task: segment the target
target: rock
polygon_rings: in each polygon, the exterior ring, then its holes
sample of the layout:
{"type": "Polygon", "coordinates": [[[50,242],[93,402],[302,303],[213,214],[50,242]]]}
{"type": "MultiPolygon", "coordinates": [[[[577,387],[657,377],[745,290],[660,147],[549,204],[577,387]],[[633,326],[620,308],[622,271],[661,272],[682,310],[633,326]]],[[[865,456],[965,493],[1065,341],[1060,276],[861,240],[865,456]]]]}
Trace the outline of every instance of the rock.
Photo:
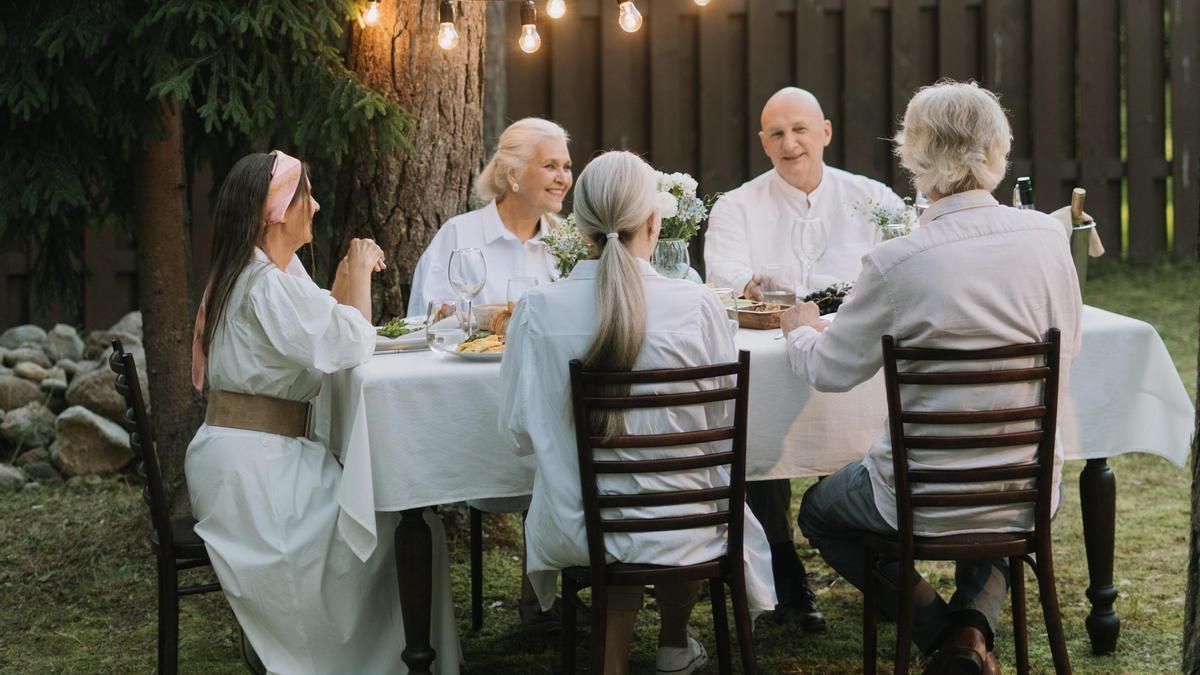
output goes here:
{"type": "Polygon", "coordinates": [[[4,366],[0,366],[0,376],[13,376],[15,375],[14,371],[10,368],[4,366]]]}
{"type": "Polygon", "coordinates": [[[14,446],[31,448],[48,445],[54,440],[56,423],[54,413],[40,402],[36,401],[14,410],[8,411],[0,427],[0,436],[14,446]]]}
{"type": "Polygon", "coordinates": [[[34,481],[32,481],[25,484],[22,488],[23,491],[28,492],[34,492],[42,490],[43,486],[39,483],[34,481]]]}
{"type": "MultiPolygon", "coordinates": [[[[76,364],[76,373],[68,379],[74,379],[76,376],[91,372],[100,368],[102,364],[97,361],[81,361],[76,364]]],[[[106,362],[103,366],[107,367],[106,362]]]]}
{"type": "Polygon", "coordinates": [[[84,485],[84,477],[80,476],[76,476],[68,479],[66,482],[67,487],[74,488],[78,488],[84,485]]]}
{"type": "Polygon", "coordinates": [[[50,458],[49,452],[45,448],[39,447],[22,453],[15,461],[15,466],[22,467],[31,463],[45,461],[49,462],[50,458]]]}
{"type": "Polygon", "coordinates": [[[65,324],[57,324],[46,337],[42,347],[52,362],[63,359],[78,360],[82,358],[84,346],[83,340],[79,336],[75,328],[65,324]]]}
{"type": "Polygon", "coordinates": [[[126,408],[124,397],[115,390],[114,385],[115,376],[110,370],[97,370],[77,376],[66,391],[66,402],[71,406],[82,406],[111,420],[119,421],[124,415],[126,408]]]}
{"type": "Polygon", "coordinates": [[[125,333],[134,335],[138,338],[140,343],[143,336],[143,323],[141,311],[133,311],[128,313],[112,326],[109,330],[115,333],[125,333]]]}
{"type": "Polygon", "coordinates": [[[64,369],[56,366],[46,370],[46,379],[56,379],[64,381],[68,381],[68,377],[64,369]]]}
{"type": "Polygon", "coordinates": [[[77,361],[68,359],[61,359],[55,363],[51,370],[61,370],[65,375],[64,379],[70,380],[72,378],[77,374],[79,367],[77,361]]]}
{"type": "Polygon", "coordinates": [[[61,477],[57,470],[47,461],[41,461],[29,464],[22,469],[26,475],[31,480],[48,482],[61,480],[61,477]]]}
{"type": "Polygon", "coordinates": [[[39,386],[27,380],[11,375],[0,375],[0,410],[13,410],[24,406],[29,403],[41,400],[41,395],[39,386]]]}
{"type": "Polygon", "coordinates": [[[57,439],[52,448],[52,456],[56,456],[63,473],[68,476],[76,476],[116,472],[125,466],[134,456],[129,443],[129,436],[122,427],[81,406],[71,406],[57,418],[57,439]]]}
{"type": "Polygon", "coordinates": [[[27,478],[21,470],[6,464],[0,464],[0,492],[9,492],[18,490],[27,482],[27,478]]]}
{"type": "Polygon", "coordinates": [[[15,375],[33,382],[40,383],[48,377],[48,373],[47,369],[31,361],[27,361],[17,364],[13,370],[15,375]]]}
{"type": "Polygon", "coordinates": [[[25,343],[32,343],[40,346],[44,341],[47,334],[42,328],[34,325],[21,325],[9,329],[0,334],[0,347],[8,349],[14,349],[19,347],[25,343]]]}
{"type": "Polygon", "coordinates": [[[48,377],[40,382],[40,386],[42,393],[48,395],[60,395],[65,396],[67,390],[69,385],[65,378],[48,377]]]}
{"type": "Polygon", "coordinates": [[[4,358],[4,364],[15,369],[18,364],[24,362],[32,362],[44,368],[51,368],[51,362],[42,349],[27,346],[22,348],[8,350],[4,358]]]}
{"type": "Polygon", "coordinates": [[[87,360],[97,360],[111,351],[111,342],[114,337],[120,339],[124,348],[136,354],[142,347],[142,341],[140,337],[131,333],[108,331],[94,331],[88,335],[82,359],[87,360]]]}

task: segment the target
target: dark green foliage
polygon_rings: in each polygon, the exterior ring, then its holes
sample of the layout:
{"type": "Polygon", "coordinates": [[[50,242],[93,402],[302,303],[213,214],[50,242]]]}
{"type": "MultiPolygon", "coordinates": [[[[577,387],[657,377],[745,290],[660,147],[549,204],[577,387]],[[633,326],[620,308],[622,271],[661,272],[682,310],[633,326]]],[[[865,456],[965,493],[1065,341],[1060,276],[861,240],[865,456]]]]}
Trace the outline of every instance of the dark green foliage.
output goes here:
{"type": "Polygon", "coordinates": [[[37,249],[32,285],[42,300],[77,301],[81,280],[81,229],[109,224],[129,228],[138,153],[161,125],[158,97],[175,98],[182,106],[188,176],[203,162],[211,162],[217,180],[237,158],[248,152],[279,147],[309,162],[322,209],[317,226],[327,228],[336,222],[333,185],[338,169],[357,135],[366,135],[381,153],[408,146],[404,134],[410,121],[401,108],[383,94],[364,85],[346,66],[339,48],[348,46],[346,28],[361,6],[350,0],[262,0],[254,3],[213,0],[91,0],[52,3],[5,2],[0,10],[0,125],[5,141],[0,147],[0,247],[28,241],[37,249]]]}

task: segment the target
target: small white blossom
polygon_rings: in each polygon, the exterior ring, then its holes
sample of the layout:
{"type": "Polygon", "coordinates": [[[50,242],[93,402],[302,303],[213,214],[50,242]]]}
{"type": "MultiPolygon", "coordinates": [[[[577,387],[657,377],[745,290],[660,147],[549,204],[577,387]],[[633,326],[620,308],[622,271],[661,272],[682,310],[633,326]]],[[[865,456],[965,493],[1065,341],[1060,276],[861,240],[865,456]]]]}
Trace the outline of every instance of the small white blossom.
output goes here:
{"type": "Polygon", "coordinates": [[[656,195],[656,209],[660,218],[667,219],[675,217],[678,212],[678,205],[677,198],[669,192],[658,192],[656,195]]]}

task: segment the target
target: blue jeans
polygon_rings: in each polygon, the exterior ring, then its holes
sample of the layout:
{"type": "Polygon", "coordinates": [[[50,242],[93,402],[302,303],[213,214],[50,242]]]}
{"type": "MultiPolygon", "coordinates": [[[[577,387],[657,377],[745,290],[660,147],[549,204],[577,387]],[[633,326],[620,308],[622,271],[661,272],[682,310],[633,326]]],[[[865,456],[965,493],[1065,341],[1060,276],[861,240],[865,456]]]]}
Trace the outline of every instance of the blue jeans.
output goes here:
{"type": "MultiPolygon", "coordinates": [[[[896,535],[897,531],[884,520],[876,508],[869,473],[861,463],[856,462],[823,479],[808,490],[804,496],[798,518],[799,528],[829,565],[860,591],[866,578],[864,534],[896,535]]],[[[936,648],[954,613],[975,611],[982,615],[994,634],[998,623],[1000,611],[1007,598],[1009,575],[1007,560],[957,562],[955,572],[956,590],[948,604],[919,574],[915,574],[913,640],[918,647],[927,653],[936,648]]],[[[896,607],[898,603],[897,584],[898,562],[884,560],[882,572],[889,583],[877,584],[882,607],[896,607]]]]}

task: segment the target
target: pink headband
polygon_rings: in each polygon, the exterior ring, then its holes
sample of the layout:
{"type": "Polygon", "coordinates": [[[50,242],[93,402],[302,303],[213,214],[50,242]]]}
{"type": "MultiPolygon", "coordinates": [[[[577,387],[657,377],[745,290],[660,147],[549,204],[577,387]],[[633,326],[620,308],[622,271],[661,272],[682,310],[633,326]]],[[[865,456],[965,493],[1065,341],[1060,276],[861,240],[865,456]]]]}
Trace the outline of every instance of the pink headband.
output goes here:
{"type": "Polygon", "coordinates": [[[275,156],[266,203],[266,222],[270,224],[283,222],[286,211],[293,199],[298,188],[302,172],[302,165],[300,161],[279,150],[275,150],[271,153],[275,156]]]}

